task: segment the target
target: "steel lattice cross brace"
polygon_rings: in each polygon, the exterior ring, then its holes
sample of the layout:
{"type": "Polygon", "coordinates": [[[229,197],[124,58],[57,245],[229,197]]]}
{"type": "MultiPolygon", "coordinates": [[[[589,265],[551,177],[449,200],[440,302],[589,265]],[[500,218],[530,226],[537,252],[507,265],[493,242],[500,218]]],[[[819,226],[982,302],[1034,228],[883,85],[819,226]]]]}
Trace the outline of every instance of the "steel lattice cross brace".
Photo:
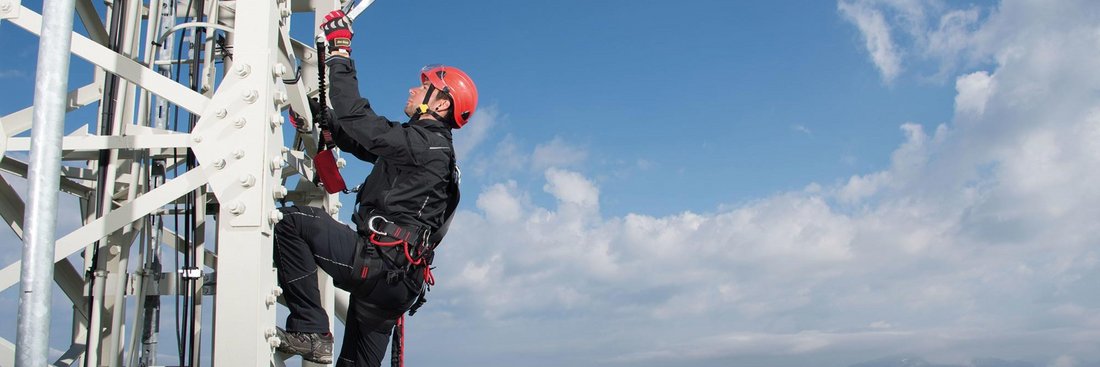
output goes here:
{"type": "MultiPolygon", "coordinates": [[[[187,283],[196,309],[203,307],[203,294],[212,296],[217,310],[212,325],[202,325],[201,316],[188,328],[196,345],[204,327],[213,327],[212,362],[218,366],[282,365],[282,360],[273,353],[277,289],[272,261],[272,227],[281,217],[275,201],[288,199],[300,204],[322,206],[335,215],[339,210],[338,198],[312,185],[313,173],[310,158],[315,152],[317,130],[284,127],[283,110],[309,111],[307,97],[316,94],[316,53],[309,45],[289,38],[290,13],[315,12],[315,24],[305,24],[315,30],[323,15],[341,5],[339,0],[218,1],[197,0],[190,6],[168,0],[114,1],[102,20],[90,0],[76,0],[76,11],[88,34],[72,33],[71,53],[96,66],[95,82],[69,91],[66,112],[97,105],[100,113],[94,132],[87,126],[68,132],[61,142],[62,160],[86,163],[62,166],[60,190],[80,199],[84,225],[58,238],[54,247],[54,279],[74,306],[73,344],[55,364],[69,365],[85,359],[97,366],[135,365],[136,356],[157,352],[142,350],[140,336],[149,316],[141,311],[147,296],[173,294],[187,283]],[[151,267],[148,259],[163,246],[199,261],[176,278],[151,267]],[[158,110],[173,106],[197,116],[191,129],[169,129],[158,110]],[[165,229],[161,217],[178,213],[181,204],[195,219],[190,228],[165,229]],[[165,72],[172,63],[198,70],[193,85],[185,85],[165,72]],[[172,42],[186,36],[203,52],[174,60],[172,42]],[[215,239],[203,238],[207,214],[217,223],[215,239]],[[132,320],[125,320],[127,295],[139,306],[132,320]],[[81,270],[66,258],[83,250],[85,261],[81,270]],[[299,184],[288,193],[284,181],[297,174],[299,184]],[[294,146],[284,147],[285,132],[295,134],[294,146]],[[184,230],[196,235],[187,242],[177,232],[184,230]],[[129,261],[134,251],[139,252],[141,261],[129,261]],[[201,28],[206,37],[195,36],[201,28]]],[[[7,154],[31,149],[31,139],[19,136],[31,130],[32,106],[0,116],[0,170],[27,178],[28,164],[7,154]]],[[[0,176],[0,215],[18,237],[23,238],[25,198],[0,176]]],[[[15,0],[0,0],[0,19],[39,36],[43,17],[15,0]]],[[[20,281],[20,262],[0,268],[0,291],[9,290],[20,281]]],[[[346,309],[347,297],[327,284],[323,289],[330,309],[346,309]]],[[[15,344],[0,338],[0,365],[14,365],[15,344]]],[[[189,358],[197,364],[199,347],[189,358]]]]}

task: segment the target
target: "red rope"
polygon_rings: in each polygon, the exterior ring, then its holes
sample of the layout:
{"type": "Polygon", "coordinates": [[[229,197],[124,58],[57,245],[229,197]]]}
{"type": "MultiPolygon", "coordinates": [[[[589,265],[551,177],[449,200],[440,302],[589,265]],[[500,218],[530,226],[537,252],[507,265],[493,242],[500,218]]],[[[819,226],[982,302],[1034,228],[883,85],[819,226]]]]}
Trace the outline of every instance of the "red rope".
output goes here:
{"type": "Polygon", "coordinates": [[[407,242],[402,240],[398,240],[390,242],[384,242],[377,239],[377,234],[372,233],[370,237],[370,241],[375,244],[380,246],[387,247],[392,247],[407,242]]]}
{"type": "Polygon", "coordinates": [[[400,341],[399,362],[398,366],[404,367],[405,345],[405,334],[404,315],[403,315],[397,319],[396,327],[399,328],[400,337],[400,341]]]}
{"type": "Polygon", "coordinates": [[[434,276],[431,271],[431,267],[427,265],[422,257],[414,259],[409,250],[409,243],[404,240],[399,240],[388,242],[381,241],[377,239],[377,233],[372,233],[370,237],[371,242],[379,246],[386,247],[392,247],[402,245],[404,255],[410,264],[414,266],[424,265],[424,274],[425,282],[429,285],[434,285],[435,283],[434,276]]]}

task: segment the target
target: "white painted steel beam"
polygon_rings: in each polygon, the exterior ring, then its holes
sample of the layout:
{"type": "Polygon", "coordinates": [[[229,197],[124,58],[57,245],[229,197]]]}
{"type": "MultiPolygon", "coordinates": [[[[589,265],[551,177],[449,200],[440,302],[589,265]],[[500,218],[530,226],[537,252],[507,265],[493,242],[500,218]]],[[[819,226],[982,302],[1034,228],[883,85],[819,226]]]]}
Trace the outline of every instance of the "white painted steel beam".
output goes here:
{"type": "Polygon", "coordinates": [[[0,338],[0,365],[7,366],[15,366],[15,346],[9,341],[3,338],[0,338]]]}
{"type": "MultiPolygon", "coordinates": [[[[120,207],[68,234],[57,241],[55,248],[54,262],[59,261],[84,248],[88,243],[105,237],[109,234],[159,208],[165,204],[196,189],[207,182],[203,169],[195,169],[180,176],[120,207]]],[[[20,271],[21,263],[14,263],[0,270],[0,289],[6,289],[17,282],[20,271]]]]}
{"type": "MultiPolygon", "coordinates": [[[[209,101],[209,99],[158,73],[137,63],[133,60],[118,54],[95,42],[78,34],[73,34],[71,49],[74,54],[106,70],[140,86],[140,87],[169,100],[188,111],[201,114],[209,101]]],[[[32,33],[39,35],[42,18],[32,10],[22,7],[20,16],[13,18],[11,22],[32,33]]]]}
{"type": "Polygon", "coordinates": [[[0,177],[0,215],[20,240],[23,240],[23,221],[25,206],[23,201],[19,195],[7,182],[3,177],[0,177]]]}
{"type": "Polygon", "coordinates": [[[76,0],[76,10],[86,30],[88,31],[90,39],[101,45],[107,46],[108,35],[103,23],[91,0],[76,0]]]}
{"type": "MultiPolygon", "coordinates": [[[[193,145],[192,137],[188,134],[164,134],[162,135],[136,135],[120,136],[116,135],[106,136],[101,135],[81,136],[67,136],[62,139],[62,149],[66,151],[97,151],[105,149],[139,149],[162,148],[188,148],[193,145]]],[[[18,138],[8,138],[8,151],[25,151],[30,150],[30,138],[18,138]]]]}
{"type": "MultiPolygon", "coordinates": [[[[180,250],[175,247],[176,243],[181,243],[185,241],[174,232],[166,228],[161,230],[161,243],[176,251],[180,250]]],[[[204,250],[203,262],[204,266],[214,269],[217,269],[217,255],[209,250],[204,250]]]]}
{"type": "MultiPolygon", "coordinates": [[[[62,177],[60,181],[60,191],[80,197],[86,197],[93,194],[94,190],[82,184],[67,178],[62,177]]],[[[28,176],[29,167],[27,163],[15,159],[11,157],[5,157],[0,162],[0,169],[24,178],[28,176]]],[[[62,172],[65,172],[63,167],[62,172]]]]}

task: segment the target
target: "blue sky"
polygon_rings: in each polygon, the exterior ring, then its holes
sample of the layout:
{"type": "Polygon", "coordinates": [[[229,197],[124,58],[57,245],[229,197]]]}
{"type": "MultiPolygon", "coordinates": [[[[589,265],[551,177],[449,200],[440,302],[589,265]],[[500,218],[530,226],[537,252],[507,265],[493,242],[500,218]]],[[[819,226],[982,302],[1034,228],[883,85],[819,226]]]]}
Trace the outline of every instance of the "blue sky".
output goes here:
{"type": "MultiPolygon", "coordinates": [[[[996,357],[1046,367],[1083,367],[1100,365],[1100,232],[1094,222],[1099,217],[1100,111],[1100,5],[1090,1],[1010,1],[864,0],[763,2],[699,1],[659,2],[613,1],[379,1],[357,22],[353,46],[363,92],[379,112],[397,120],[420,65],[443,62],[464,68],[478,83],[482,104],[472,123],[455,135],[465,176],[462,207],[438,261],[437,282],[426,308],[410,320],[410,365],[555,366],[845,366],[890,355],[916,355],[936,363],[976,366],[974,358],[996,357]]],[[[0,45],[12,54],[0,64],[0,117],[29,104],[36,48],[33,36],[0,22],[0,45]]],[[[354,163],[344,177],[360,181],[370,166],[354,163]]]]}

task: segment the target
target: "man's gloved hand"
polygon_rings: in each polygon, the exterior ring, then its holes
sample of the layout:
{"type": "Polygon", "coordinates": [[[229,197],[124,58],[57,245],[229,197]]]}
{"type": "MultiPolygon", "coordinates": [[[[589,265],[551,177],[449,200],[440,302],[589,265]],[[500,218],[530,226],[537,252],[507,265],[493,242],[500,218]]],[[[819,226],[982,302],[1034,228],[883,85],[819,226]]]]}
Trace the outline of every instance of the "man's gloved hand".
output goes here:
{"type": "Polygon", "coordinates": [[[321,26],[321,30],[324,31],[328,46],[330,52],[340,50],[350,53],[351,49],[350,44],[354,33],[351,27],[351,22],[342,10],[335,10],[325,16],[325,21],[321,26]]]}

